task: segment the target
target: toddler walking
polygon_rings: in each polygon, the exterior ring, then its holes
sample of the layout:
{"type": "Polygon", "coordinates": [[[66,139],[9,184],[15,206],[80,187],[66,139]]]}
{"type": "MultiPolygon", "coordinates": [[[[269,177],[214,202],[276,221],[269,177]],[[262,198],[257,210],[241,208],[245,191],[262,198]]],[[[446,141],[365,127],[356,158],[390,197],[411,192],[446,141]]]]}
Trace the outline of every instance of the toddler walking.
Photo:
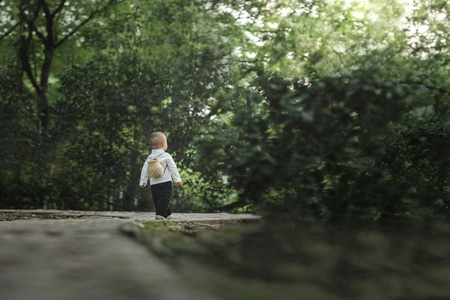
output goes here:
{"type": "Polygon", "coordinates": [[[141,173],[140,182],[140,187],[143,188],[147,185],[148,180],[150,179],[151,192],[156,212],[155,220],[164,220],[171,217],[171,212],[169,206],[172,190],[172,181],[175,186],[179,186],[183,185],[180,175],[175,162],[172,156],[166,152],[168,145],[166,136],[161,132],[153,132],[149,137],[152,150],[144,163],[141,173]],[[147,161],[153,158],[157,158],[160,162],[164,170],[164,174],[160,177],[156,178],[149,178],[148,171],[148,165],[147,161]]]}

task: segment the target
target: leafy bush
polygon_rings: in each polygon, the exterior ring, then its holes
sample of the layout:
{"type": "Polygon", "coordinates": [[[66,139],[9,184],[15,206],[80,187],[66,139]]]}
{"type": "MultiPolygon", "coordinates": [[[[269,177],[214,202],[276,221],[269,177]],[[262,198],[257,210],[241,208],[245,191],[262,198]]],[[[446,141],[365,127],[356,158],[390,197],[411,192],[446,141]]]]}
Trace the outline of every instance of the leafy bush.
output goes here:
{"type": "MultiPolygon", "coordinates": [[[[239,132],[236,139],[228,140],[222,137],[206,139],[201,144],[208,151],[202,154],[205,161],[214,162],[220,161],[231,177],[231,184],[241,191],[240,205],[250,205],[265,215],[282,215],[289,218],[322,218],[335,220],[354,219],[365,219],[374,220],[382,218],[427,216],[434,213],[427,204],[428,198],[419,192],[425,177],[436,178],[430,184],[440,190],[445,190],[447,185],[447,163],[438,167],[439,161],[446,160],[442,154],[429,152],[426,165],[429,174],[422,173],[422,182],[396,176],[395,171],[402,172],[398,165],[404,163],[401,155],[414,157],[418,155],[401,146],[402,137],[393,129],[405,112],[405,100],[408,95],[400,85],[379,80],[369,75],[363,76],[325,78],[308,86],[302,82],[290,81],[272,75],[258,78],[264,108],[253,114],[246,112],[236,114],[233,121],[239,132]],[[397,142],[397,148],[391,144],[397,142]]],[[[438,135],[431,136],[427,140],[435,148],[440,144],[438,135]]],[[[413,178],[425,167],[417,165],[409,173],[413,178]]]]}
{"type": "Polygon", "coordinates": [[[428,209],[431,214],[436,214],[448,212],[450,201],[450,159],[448,156],[450,149],[450,125],[439,120],[422,120],[404,127],[399,128],[393,136],[388,145],[386,154],[383,160],[384,165],[388,168],[392,176],[393,181],[398,184],[407,184],[414,187],[415,192],[421,197],[419,198],[422,210],[428,209]]]}

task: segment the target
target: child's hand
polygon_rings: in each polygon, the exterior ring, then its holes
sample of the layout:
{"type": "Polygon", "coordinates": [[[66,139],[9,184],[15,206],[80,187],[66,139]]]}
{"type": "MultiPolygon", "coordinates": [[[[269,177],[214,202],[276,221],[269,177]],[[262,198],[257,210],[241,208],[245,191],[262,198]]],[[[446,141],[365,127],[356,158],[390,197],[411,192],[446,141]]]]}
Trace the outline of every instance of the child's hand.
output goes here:
{"type": "Polygon", "coordinates": [[[183,182],[181,181],[179,182],[174,182],[174,186],[178,187],[183,185],[183,182]]]}
{"type": "Polygon", "coordinates": [[[147,185],[145,184],[141,184],[140,187],[143,188],[147,185]]]}

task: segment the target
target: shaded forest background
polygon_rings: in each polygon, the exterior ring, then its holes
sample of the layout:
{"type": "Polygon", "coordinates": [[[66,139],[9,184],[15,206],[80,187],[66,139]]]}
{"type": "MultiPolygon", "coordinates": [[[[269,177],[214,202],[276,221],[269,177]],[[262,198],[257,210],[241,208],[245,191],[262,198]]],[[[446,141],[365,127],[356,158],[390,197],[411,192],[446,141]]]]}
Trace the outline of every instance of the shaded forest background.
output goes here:
{"type": "Polygon", "coordinates": [[[404,1],[227,0],[223,1],[55,0],[11,1],[0,1],[0,208],[26,209],[129,210],[149,211],[153,209],[148,189],[139,190],[138,184],[141,167],[150,150],[146,137],[153,131],[164,131],[168,137],[170,151],[178,163],[185,186],[174,191],[173,210],[180,212],[242,211],[300,219],[344,220],[349,219],[378,220],[396,218],[425,218],[448,215],[450,200],[450,125],[449,121],[450,61],[448,29],[450,5],[444,0],[404,1]]]}

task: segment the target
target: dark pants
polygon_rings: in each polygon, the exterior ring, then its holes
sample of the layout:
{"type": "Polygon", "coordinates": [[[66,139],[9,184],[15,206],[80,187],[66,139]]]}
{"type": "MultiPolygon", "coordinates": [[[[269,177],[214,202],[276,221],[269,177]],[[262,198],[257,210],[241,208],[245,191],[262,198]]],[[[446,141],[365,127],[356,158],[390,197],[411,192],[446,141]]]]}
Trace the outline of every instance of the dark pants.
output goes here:
{"type": "Polygon", "coordinates": [[[169,204],[171,196],[172,188],[172,184],[169,180],[168,182],[165,182],[157,184],[151,185],[151,192],[154,204],[156,211],[156,215],[159,215],[165,217],[165,218],[172,214],[169,208],[169,204]]]}

